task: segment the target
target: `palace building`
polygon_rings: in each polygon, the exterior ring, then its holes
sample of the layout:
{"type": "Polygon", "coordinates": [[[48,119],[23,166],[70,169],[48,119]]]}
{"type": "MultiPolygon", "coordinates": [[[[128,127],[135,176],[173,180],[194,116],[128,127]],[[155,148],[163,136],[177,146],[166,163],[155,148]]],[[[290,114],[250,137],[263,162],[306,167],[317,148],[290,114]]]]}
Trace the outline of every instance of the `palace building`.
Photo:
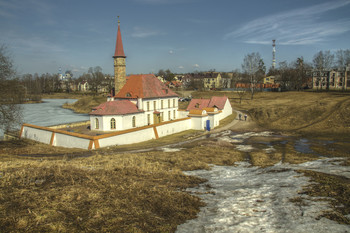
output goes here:
{"type": "Polygon", "coordinates": [[[126,77],[126,70],[125,55],[122,42],[122,38],[120,28],[120,22],[118,19],[118,28],[114,59],[115,91],[115,96],[108,99],[108,101],[94,108],[90,115],[90,126],[91,130],[112,131],[124,130],[173,120],[178,118],[177,114],[178,104],[178,95],[170,89],[153,74],[147,74],[133,75],[126,77]]]}

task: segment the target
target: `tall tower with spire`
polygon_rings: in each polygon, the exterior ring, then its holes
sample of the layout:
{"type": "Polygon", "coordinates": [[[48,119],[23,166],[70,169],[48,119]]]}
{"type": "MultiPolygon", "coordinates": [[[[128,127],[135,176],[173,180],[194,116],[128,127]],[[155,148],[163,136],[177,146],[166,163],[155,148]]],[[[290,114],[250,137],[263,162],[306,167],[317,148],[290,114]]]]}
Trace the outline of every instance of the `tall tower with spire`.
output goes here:
{"type": "Polygon", "coordinates": [[[120,28],[120,24],[119,17],[118,15],[118,27],[116,45],[115,49],[115,53],[113,57],[114,61],[114,67],[115,87],[115,96],[120,91],[126,82],[126,65],[125,63],[126,57],[124,53],[120,28]]]}

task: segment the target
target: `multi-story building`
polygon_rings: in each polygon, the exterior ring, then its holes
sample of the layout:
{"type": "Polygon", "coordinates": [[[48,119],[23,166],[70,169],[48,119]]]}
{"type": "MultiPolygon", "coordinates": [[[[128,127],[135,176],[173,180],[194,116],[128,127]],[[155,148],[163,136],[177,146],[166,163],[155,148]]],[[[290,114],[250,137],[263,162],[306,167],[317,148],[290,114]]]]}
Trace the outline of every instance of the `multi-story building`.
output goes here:
{"type": "Polygon", "coordinates": [[[343,71],[332,70],[330,71],[314,71],[312,75],[313,81],[312,80],[313,85],[313,89],[318,90],[350,90],[350,67],[348,67],[343,71]]]}

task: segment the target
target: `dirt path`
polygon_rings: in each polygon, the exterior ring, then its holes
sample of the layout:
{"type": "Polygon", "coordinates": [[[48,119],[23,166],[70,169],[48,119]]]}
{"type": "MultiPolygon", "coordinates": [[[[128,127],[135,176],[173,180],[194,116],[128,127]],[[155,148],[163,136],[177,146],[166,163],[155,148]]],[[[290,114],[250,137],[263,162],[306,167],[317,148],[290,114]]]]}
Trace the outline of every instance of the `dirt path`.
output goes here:
{"type": "Polygon", "coordinates": [[[212,133],[216,133],[224,131],[229,129],[233,131],[247,131],[245,130],[253,131],[262,130],[257,125],[252,119],[249,115],[249,114],[244,111],[240,111],[233,109],[234,112],[236,112],[236,118],[230,123],[222,127],[216,128],[209,132],[212,133]],[[244,115],[247,114],[247,120],[244,120],[244,115]],[[239,118],[239,114],[241,114],[241,121],[239,118]]]}

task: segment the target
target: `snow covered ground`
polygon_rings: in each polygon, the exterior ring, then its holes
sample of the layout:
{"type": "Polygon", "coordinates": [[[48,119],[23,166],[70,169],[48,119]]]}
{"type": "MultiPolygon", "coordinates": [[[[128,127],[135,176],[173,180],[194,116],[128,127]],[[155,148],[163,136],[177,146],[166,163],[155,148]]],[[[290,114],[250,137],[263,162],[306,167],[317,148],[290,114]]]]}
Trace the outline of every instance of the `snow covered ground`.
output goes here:
{"type": "Polygon", "coordinates": [[[327,160],[319,160],[298,165],[278,164],[274,166],[266,168],[251,167],[249,163],[244,162],[238,163],[238,166],[213,166],[211,171],[202,170],[187,172],[185,174],[198,176],[209,180],[198,188],[188,189],[193,193],[200,196],[207,205],[201,209],[198,218],[189,221],[177,227],[177,232],[258,232],[350,232],[350,226],[338,224],[338,223],[325,218],[317,219],[322,211],[329,209],[327,202],[313,201],[313,198],[299,193],[303,186],[310,184],[309,179],[294,171],[294,169],[314,169],[316,166],[319,171],[323,171],[333,170],[332,174],[342,173],[345,168],[350,172],[348,167],[339,168],[336,162],[327,160]],[[289,200],[298,197],[304,198],[305,206],[289,200]]]}

